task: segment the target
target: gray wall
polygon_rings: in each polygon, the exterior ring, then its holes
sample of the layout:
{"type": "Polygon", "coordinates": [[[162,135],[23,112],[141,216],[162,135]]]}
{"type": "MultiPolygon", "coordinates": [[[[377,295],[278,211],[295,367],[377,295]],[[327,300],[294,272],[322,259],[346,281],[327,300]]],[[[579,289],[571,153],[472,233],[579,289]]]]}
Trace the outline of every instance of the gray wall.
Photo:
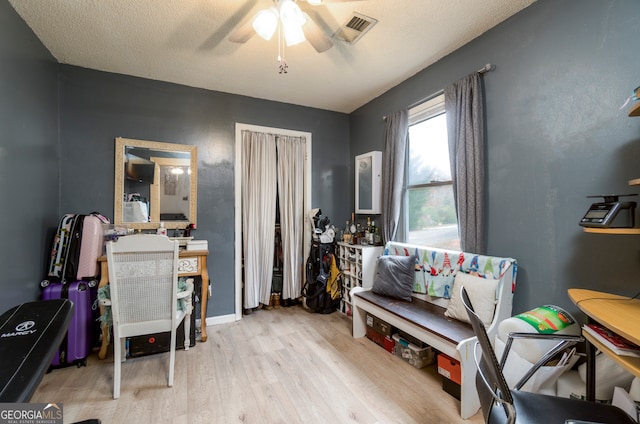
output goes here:
{"type": "Polygon", "coordinates": [[[634,54],[640,18],[640,3],[633,0],[541,0],[348,116],[341,114],[58,65],[7,3],[0,1],[0,85],[3,95],[0,99],[0,190],[5,236],[0,248],[2,270],[0,309],[35,298],[44,270],[52,232],[60,215],[66,211],[112,213],[114,138],[119,136],[198,145],[199,159],[199,226],[196,237],[208,239],[214,253],[209,260],[215,294],[209,305],[209,316],[233,313],[233,161],[235,121],[313,132],[313,203],[339,224],[348,218],[353,207],[352,157],[371,150],[381,150],[384,125],[381,116],[415,103],[490,61],[497,68],[484,77],[487,100],[488,173],[488,249],[491,254],[512,256],[520,262],[514,312],[553,302],[575,311],[565,294],[568,287],[583,287],[635,295],[640,265],[638,237],[583,234],[577,223],[591,201],[584,196],[593,194],[638,192],[626,182],[639,176],[640,118],[629,118],[619,107],[637,84],[640,58],[634,54]]]}
{"type": "Polygon", "coordinates": [[[346,178],[348,163],[348,115],[245,97],[67,66],[61,66],[61,210],[85,213],[98,210],[109,217],[113,217],[113,195],[114,137],[121,137],[195,145],[198,149],[198,226],[194,236],[208,241],[211,254],[208,260],[213,296],[209,304],[208,317],[234,313],[234,188],[235,122],[312,132],[312,206],[321,208],[328,216],[346,216],[349,206],[340,200],[351,195],[346,186],[331,183],[346,178]]]}
{"type": "Polygon", "coordinates": [[[26,301],[35,300],[39,294],[39,284],[45,272],[46,255],[50,248],[49,227],[57,223],[59,210],[58,141],[58,64],[8,3],[2,0],[0,7],[0,203],[0,221],[2,225],[2,241],[0,245],[0,268],[2,272],[0,279],[0,313],[12,306],[26,301]]]}
{"type": "Polygon", "coordinates": [[[113,190],[114,140],[117,136],[196,145],[198,149],[198,228],[194,236],[209,241],[210,255],[208,262],[213,292],[209,305],[208,317],[234,313],[234,186],[235,122],[312,132],[313,141],[312,162],[312,206],[322,208],[324,214],[342,221],[349,213],[350,189],[342,183],[347,178],[349,165],[349,115],[192,88],[58,64],[7,2],[0,2],[0,85],[3,95],[0,99],[0,129],[3,143],[0,147],[2,211],[6,241],[0,245],[0,264],[4,272],[0,282],[0,309],[5,310],[18,303],[38,299],[39,283],[45,274],[52,237],[61,214],[69,212],[88,213],[96,210],[113,218],[113,190]]]}
{"type": "Polygon", "coordinates": [[[638,187],[628,187],[628,180],[640,177],[640,118],[630,118],[620,106],[640,82],[640,57],[636,54],[640,12],[640,3],[634,0],[540,0],[528,8],[351,114],[351,150],[354,155],[368,150],[381,149],[384,124],[381,117],[417,102],[489,62],[497,68],[484,76],[486,98],[488,170],[488,250],[489,254],[511,256],[518,260],[519,270],[514,301],[514,313],[544,304],[554,303],[576,311],[566,295],[567,288],[580,287],[633,295],[640,291],[640,236],[586,235],[577,223],[593,200],[586,195],[639,192],[638,187]]]}

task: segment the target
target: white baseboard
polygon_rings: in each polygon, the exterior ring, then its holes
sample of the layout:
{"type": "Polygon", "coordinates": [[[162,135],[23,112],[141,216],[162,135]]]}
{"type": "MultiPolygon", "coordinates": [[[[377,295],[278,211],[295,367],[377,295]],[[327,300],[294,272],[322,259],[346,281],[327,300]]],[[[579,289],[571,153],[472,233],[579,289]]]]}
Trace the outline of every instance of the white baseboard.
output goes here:
{"type": "MultiPolygon", "coordinates": [[[[234,314],[230,314],[226,315],[222,315],[213,317],[207,317],[206,320],[206,327],[210,326],[215,325],[231,323],[236,321],[236,315],[234,314]]],[[[200,326],[200,319],[196,319],[196,326],[200,326]]]]}

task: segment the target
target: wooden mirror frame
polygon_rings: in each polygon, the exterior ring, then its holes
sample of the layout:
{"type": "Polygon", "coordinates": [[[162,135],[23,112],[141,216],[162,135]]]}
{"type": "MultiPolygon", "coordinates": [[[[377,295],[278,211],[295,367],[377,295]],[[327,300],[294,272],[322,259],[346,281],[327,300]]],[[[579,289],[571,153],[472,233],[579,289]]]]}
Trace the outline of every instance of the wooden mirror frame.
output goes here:
{"type": "Polygon", "coordinates": [[[114,194],[114,224],[126,225],[130,228],[141,230],[146,229],[157,229],[160,225],[160,212],[159,203],[160,195],[159,172],[155,173],[154,180],[155,184],[151,184],[150,195],[151,208],[150,212],[151,222],[123,222],[124,171],[124,155],[126,147],[146,148],[151,150],[190,153],[190,167],[191,171],[190,178],[189,211],[188,222],[182,221],[162,221],[166,229],[182,229],[187,227],[189,223],[197,225],[197,146],[123,138],[118,136],[115,140],[114,194]]]}

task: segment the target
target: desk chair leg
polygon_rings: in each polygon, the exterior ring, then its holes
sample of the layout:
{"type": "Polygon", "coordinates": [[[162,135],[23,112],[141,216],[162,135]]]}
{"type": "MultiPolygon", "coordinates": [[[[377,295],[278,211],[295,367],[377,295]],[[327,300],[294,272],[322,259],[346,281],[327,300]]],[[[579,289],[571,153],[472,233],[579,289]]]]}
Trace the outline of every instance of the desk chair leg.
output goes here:
{"type": "Polygon", "coordinates": [[[113,344],[114,346],[114,385],[113,398],[118,400],[120,393],[121,368],[121,340],[115,339],[113,344]]]}
{"type": "Polygon", "coordinates": [[[173,386],[174,376],[175,365],[176,347],[175,349],[176,341],[176,330],[174,329],[171,333],[170,356],[170,366],[169,371],[168,386],[171,387],[173,386]]]}

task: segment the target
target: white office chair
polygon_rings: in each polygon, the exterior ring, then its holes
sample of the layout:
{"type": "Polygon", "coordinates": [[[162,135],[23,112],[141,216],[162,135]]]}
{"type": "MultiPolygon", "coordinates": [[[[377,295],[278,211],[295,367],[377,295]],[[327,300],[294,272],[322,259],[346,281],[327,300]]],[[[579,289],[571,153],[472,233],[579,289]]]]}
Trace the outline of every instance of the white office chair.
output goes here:
{"type": "Polygon", "coordinates": [[[116,242],[108,242],[107,247],[107,254],[110,284],[110,301],[112,313],[114,344],[114,400],[120,397],[121,363],[124,359],[125,338],[129,337],[161,332],[171,332],[168,386],[173,387],[175,358],[176,330],[181,322],[185,320],[185,351],[189,346],[190,316],[192,307],[191,302],[193,284],[189,280],[187,290],[178,293],[178,242],[161,235],[142,234],[122,237],[116,242]],[[185,308],[178,308],[178,298],[185,298],[185,308]]]}

